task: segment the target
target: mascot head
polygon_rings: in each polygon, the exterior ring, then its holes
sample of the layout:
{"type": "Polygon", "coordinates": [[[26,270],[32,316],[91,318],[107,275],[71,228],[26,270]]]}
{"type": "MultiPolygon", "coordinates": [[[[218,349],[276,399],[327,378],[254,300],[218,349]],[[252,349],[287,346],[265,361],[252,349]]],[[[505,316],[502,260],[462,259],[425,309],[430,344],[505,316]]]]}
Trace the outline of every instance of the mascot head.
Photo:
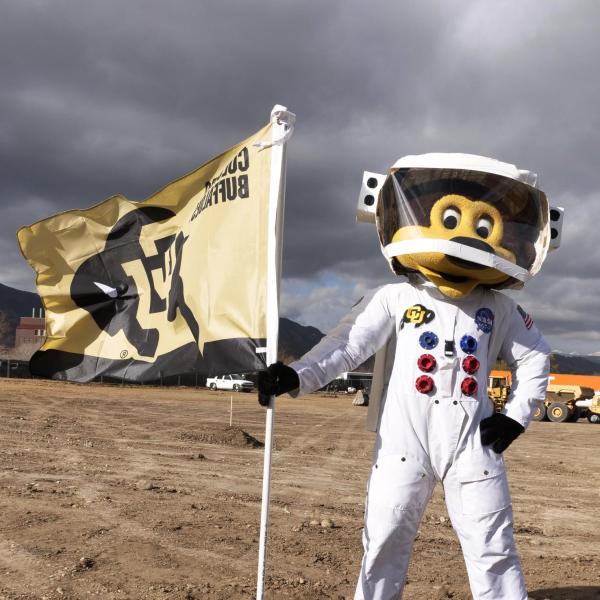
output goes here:
{"type": "Polygon", "coordinates": [[[359,219],[367,213],[374,216],[382,249],[394,272],[399,275],[415,274],[432,282],[448,297],[457,298],[466,296],[478,285],[492,288],[521,287],[525,281],[539,271],[550,247],[558,247],[563,209],[549,209],[546,196],[536,185],[536,175],[499,161],[475,155],[438,153],[400,158],[385,177],[366,172],[359,202],[359,219]]]}

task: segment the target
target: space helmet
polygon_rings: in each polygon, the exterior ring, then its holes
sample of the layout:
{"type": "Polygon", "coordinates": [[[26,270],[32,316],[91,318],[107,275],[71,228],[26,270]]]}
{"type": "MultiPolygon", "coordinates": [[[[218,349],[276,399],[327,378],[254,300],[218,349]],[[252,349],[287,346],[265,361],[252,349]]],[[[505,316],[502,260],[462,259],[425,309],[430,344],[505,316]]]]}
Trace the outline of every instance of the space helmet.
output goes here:
{"type": "Polygon", "coordinates": [[[549,250],[559,246],[563,214],[563,208],[550,209],[546,195],[538,186],[536,174],[491,158],[466,154],[431,153],[403,157],[394,164],[386,176],[365,172],[357,216],[359,220],[375,222],[382,251],[397,275],[419,274],[430,280],[450,296],[466,295],[477,285],[495,288],[520,287],[540,270],[549,250]]]}

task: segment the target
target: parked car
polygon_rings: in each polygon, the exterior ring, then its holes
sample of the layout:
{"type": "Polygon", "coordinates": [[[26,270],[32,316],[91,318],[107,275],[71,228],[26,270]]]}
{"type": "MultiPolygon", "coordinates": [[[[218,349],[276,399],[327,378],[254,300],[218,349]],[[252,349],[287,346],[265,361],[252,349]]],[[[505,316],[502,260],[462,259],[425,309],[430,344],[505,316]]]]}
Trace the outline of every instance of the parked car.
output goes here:
{"type": "Polygon", "coordinates": [[[254,389],[254,383],[243,376],[238,374],[231,374],[207,378],[206,386],[212,390],[228,390],[249,392],[254,389]]]}

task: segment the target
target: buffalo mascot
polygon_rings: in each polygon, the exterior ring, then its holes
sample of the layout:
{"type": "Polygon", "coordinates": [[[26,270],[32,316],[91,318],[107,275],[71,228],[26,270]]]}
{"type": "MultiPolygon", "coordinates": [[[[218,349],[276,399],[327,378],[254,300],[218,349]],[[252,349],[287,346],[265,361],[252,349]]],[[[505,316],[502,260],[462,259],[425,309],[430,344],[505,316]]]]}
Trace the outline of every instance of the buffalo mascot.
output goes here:
{"type": "Polygon", "coordinates": [[[562,209],[550,209],[545,195],[537,186],[537,175],[500,161],[475,155],[435,153],[401,158],[386,176],[365,172],[358,219],[375,221],[384,255],[402,281],[382,286],[363,298],[319,344],[292,365],[273,364],[259,376],[259,395],[264,405],[270,396],[289,392],[293,397],[313,392],[377,353],[373,386],[381,391],[369,408],[377,407],[375,452],[368,488],[363,539],[364,551],[355,600],[394,600],[401,599],[414,538],[436,482],[442,483],[449,516],[461,544],[474,600],[527,600],[527,591],[514,541],[511,501],[502,453],[524,431],[546,394],[550,349],[528,314],[509,297],[496,290],[520,287],[540,269],[549,249],[558,246],[562,209]],[[507,362],[512,372],[512,390],[502,411],[496,413],[487,393],[487,377],[498,355],[507,362]]]}

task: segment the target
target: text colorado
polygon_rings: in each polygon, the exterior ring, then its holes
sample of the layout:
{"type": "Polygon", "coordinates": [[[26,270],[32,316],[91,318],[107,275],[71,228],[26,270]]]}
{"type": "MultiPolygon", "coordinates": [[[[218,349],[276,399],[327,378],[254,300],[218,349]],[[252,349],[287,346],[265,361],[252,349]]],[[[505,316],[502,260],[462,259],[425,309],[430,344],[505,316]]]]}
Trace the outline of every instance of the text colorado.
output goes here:
{"type": "Polygon", "coordinates": [[[190,221],[192,221],[203,211],[214,204],[223,203],[240,198],[249,198],[249,186],[248,175],[244,173],[249,169],[249,155],[247,147],[244,147],[232,160],[222,172],[211,180],[206,182],[204,196],[197,204],[191,217],[190,221]]]}

